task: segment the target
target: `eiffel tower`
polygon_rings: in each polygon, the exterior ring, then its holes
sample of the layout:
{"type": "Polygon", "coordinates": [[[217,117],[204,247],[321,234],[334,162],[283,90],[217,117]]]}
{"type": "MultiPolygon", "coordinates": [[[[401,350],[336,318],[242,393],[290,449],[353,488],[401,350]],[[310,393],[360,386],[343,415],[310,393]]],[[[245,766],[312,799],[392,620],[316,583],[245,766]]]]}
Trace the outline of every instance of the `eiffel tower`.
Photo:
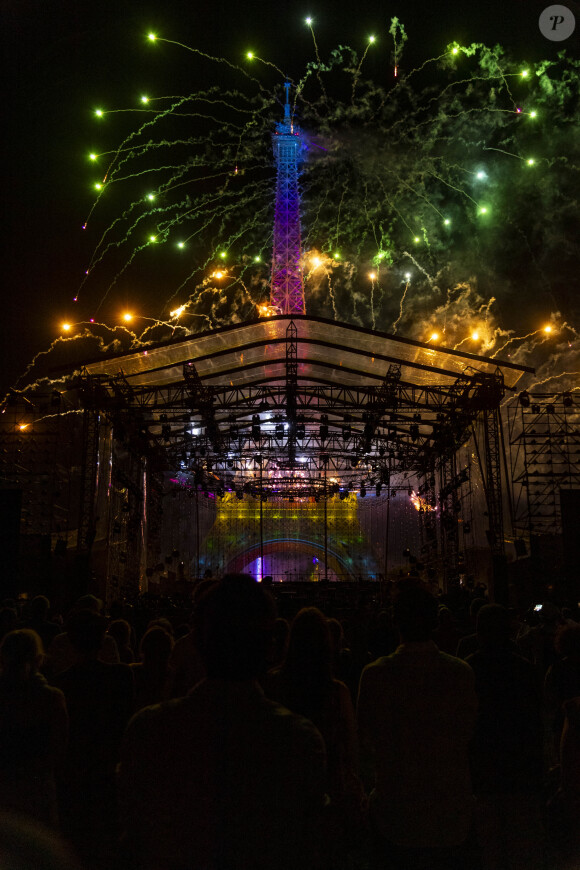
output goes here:
{"type": "Polygon", "coordinates": [[[291,115],[289,100],[290,82],[285,83],[286,98],[283,121],[278,123],[273,138],[273,147],[277,168],[277,174],[270,304],[278,314],[305,314],[305,304],[301,260],[300,197],[298,185],[298,165],[302,148],[301,131],[294,125],[291,115]]]}

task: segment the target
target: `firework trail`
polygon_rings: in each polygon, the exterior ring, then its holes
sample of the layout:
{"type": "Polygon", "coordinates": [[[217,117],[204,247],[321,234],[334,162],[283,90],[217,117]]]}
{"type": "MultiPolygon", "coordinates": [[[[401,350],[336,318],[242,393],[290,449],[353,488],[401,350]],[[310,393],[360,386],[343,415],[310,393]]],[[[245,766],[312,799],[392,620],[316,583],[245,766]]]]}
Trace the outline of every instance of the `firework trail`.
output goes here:
{"type": "MultiPolygon", "coordinates": [[[[448,346],[499,357],[517,345],[516,356],[542,362],[552,353],[553,339],[543,331],[547,321],[575,336],[580,295],[571,291],[577,277],[580,185],[580,117],[574,108],[580,99],[580,62],[562,54],[554,61],[523,66],[498,47],[450,44],[406,74],[400,64],[407,37],[402,23],[393,18],[388,34],[377,33],[378,46],[391,40],[394,77],[386,87],[365,76],[372,47],[370,38],[360,50],[341,44],[323,60],[310,19],[308,23],[315,55],[304,70],[292,70],[292,113],[303,132],[305,151],[300,175],[302,248],[332,259],[322,283],[314,270],[305,273],[306,312],[401,333],[424,340],[439,331],[448,346]],[[405,276],[411,265],[413,293],[405,276]]],[[[108,319],[126,298],[138,299],[140,309],[160,319],[155,331],[170,329],[169,307],[186,306],[178,327],[190,332],[256,316],[258,306],[268,301],[275,181],[271,136],[282,114],[284,72],[275,62],[248,52],[242,60],[218,58],[174,39],[156,38],[191,55],[199,80],[220,82],[183,96],[142,97],[143,120],[134,127],[135,108],[99,110],[99,121],[108,115],[114,123],[102,129],[103,149],[91,155],[91,166],[101,169],[95,198],[84,233],[95,234],[94,250],[76,295],[79,314],[72,320],[108,319]],[[118,127],[117,144],[108,140],[118,127]],[[222,267],[228,278],[215,278],[222,267]]]]}

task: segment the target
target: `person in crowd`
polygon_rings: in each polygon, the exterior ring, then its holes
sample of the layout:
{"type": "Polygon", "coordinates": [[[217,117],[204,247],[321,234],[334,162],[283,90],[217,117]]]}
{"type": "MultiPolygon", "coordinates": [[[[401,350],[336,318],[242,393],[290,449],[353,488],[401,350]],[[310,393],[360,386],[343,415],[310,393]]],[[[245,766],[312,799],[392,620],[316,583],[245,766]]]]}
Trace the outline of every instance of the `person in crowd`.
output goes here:
{"type": "MultiPolygon", "coordinates": [[[[47,651],[47,660],[45,664],[45,672],[49,679],[70,667],[79,660],[79,654],[71,642],[67,624],[66,630],[56,635],[47,651]]],[[[101,599],[89,594],[80,597],[73,606],[68,615],[68,620],[74,620],[78,612],[88,610],[98,615],[102,615],[103,609],[103,603],[101,599]]],[[[117,664],[120,660],[116,643],[113,636],[105,633],[102,639],[102,645],[98,652],[98,659],[105,663],[117,664]]]]}
{"type": "Polygon", "coordinates": [[[53,828],[58,828],[58,815],[56,785],[56,774],[64,759],[68,730],[68,718],[64,695],[60,690],[49,685],[40,672],[43,656],[41,638],[29,628],[9,632],[3,639],[0,651],[0,805],[2,812],[9,811],[25,815],[53,828]]]}
{"type": "Polygon", "coordinates": [[[561,862],[562,870],[576,870],[580,853],[580,827],[577,822],[580,817],[580,696],[563,702],[564,721],[560,747],[560,785],[558,793],[549,810],[553,821],[555,816],[558,838],[557,847],[562,857],[568,859],[561,862]]]}
{"type": "Polygon", "coordinates": [[[128,851],[132,856],[132,866],[154,870],[273,870],[292,870],[314,867],[317,825],[325,799],[325,749],[321,735],[309,721],[266,699],[257,681],[268,664],[275,613],[272,596],[248,575],[228,575],[205,590],[197,602],[194,627],[196,643],[207,674],[186,696],[138,712],[129,724],[123,744],[119,772],[119,789],[128,851]]]}
{"type": "MultiPolygon", "coordinates": [[[[317,607],[302,608],[292,622],[285,661],[280,667],[270,671],[264,682],[266,694],[297,714],[303,715],[315,724],[324,738],[326,748],[328,777],[327,790],[333,805],[332,812],[346,839],[352,822],[353,841],[356,837],[355,826],[360,823],[364,805],[364,790],[358,778],[358,757],[355,716],[349,690],[346,685],[332,676],[332,647],[328,621],[317,607]]],[[[341,845],[335,836],[336,846],[341,845]]]]}
{"type": "Polygon", "coordinates": [[[18,628],[18,619],[17,612],[15,608],[2,606],[0,609],[0,641],[10,632],[18,628]]]}
{"type": "Polygon", "coordinates": [[[43,649],[47,650],[54,639],[61,631],[61,627],[53,621],[49,620],[50,606],[50,602],[48,598],[42,595],[38,595],[31,600],[25,609],[24,627],[34,630],[40,637],[43,645],[43,649]]]}
{"type": "MultiPolygon", "coordinates": [[[[169,661],[169,671],[167,685],[167,698],[183,697],[198,682],[204,678],[206,674],[204,665],[196,643],[195,624],[190,631],[176,642],[172,650],[169,661]]],[[[191,619],[195,622],[195,609],[199,600],[215,582],[212,578],[206,578],[199,582],[194,593],[194,612],[191,619]]]]}
{"type": "Polygon", "coordinates": [[[477,626],[479,650],[466,659],[475,674],[475,687],[479,705],[475,729],[470,748],[470,754],[473,786],[477,801],[476,816],[479,841],[483,851],[483,870],[495,870],[500,867],[540,870],[543,866],[544,839],[541,812],[541,794],[543,778],[543,728],[541,712],[541,694],[534,666],[521,655],[511,640],[511,615],[507,609],[497,604],[486,604],[478,611],[477,626]]]}
{"type": "Polygon", "coordinates": [[[523,656],[533,663],[536,668],[539,680],[543,682],[548,669],[558,658],[555,648],[555,639],[559,628],[563,623],[559,608],[552,601],[544,601],[540,607],[535,606],[528,615],[518,634],[516,640],[523,656]]]}
{"type": "Polygon", "coordinates": [[[393,605],[393,620],[402,641],[395,652],[368,665],[361,675],[357,711],[361,751],[370,753],[375,780],[370,799],[371,826],[373,831],[375,864],[377,868],[428,870],[470,867],[466,853],[470,849],[473,808],[468,749],[475,723],[477,705],[473,670],[464,662],[439,650],[430,636],[437,623],[437,599],[416,580],[406,579],[398,583],[393,605]]]}
{"type": "Polygon", "coordinates": [[[158,703],[166,698],[167,683],[169,675],[169,660],[173,646],[173,638],[161,625],[154,625],[146,631],[141,641],[139,649],[141,661],[131,665],[132,672],[134,677],[136,702],[135,709],[139,710],[146,706],[158,703]]]}
{"type": "Polygon", "coordinates": [[[552,739],[556,758],[559,756],[561,735],[564,722],[564,702],[580,696],[580,623],[562,624],[556,635],[554,643],[558,658],[551,664],[546,673],[544,684],[544,696],[547,710],[551,716],[552,739]]]}
{"type": "Polygon", "coordinates": [[[388,655],[395,651],[398,644],[398,634],[392,622],[392,618],[390,610],[383,609],[377,614],[376,621],[374,628],[369,639],[369,651],[372,661],[382,656],[388,655]]]}
{"type": "Polygon", "coordinates": [[[103,663],[98,658],[106,631],[106,619],[93,610],[78,610],[69,620],[67,626],[68,637],[74,653],[75,664],[52,679],[65,695],[70,723],[68,748],[59,785],[59,798],[63,833],[71,840],[82,859],[92,866],[105,867],[112,859],[118,835],[115,773],[123,734],[134,708],[134,688],[132,671],[128,665],[103,663]]]}
{"type": "Polygon", "coordinates": [[[113,637],[116,643],[120,662],[130,664],[135,661],[135,657],[133,649],[131,645],[131,625],[125,620],[120,618],[112,621],[109,625],[107,631],[109,635],[113,637]]]}
{"type": "MultiPolygon", "coordinates": [[[[353,668],[351,651],[345,644],[345,635],[342,622],[335,618],[331,618],[327,620],[331,639],[332,657],[332,673],[335,678],[346,684],[349,688],[353,705],[356,701],[356,695],[354,698],[351,686],[352,681],[351,679],[353,668]]],[[[358,692],[358,683],[356,689],[358,692]]]]}
{"type": "Polygon", "coordinates": [[[576,619],[574,619],[573,613],[570,607],[562,607],[561,612],[562,621],[567,625],[577,625],[578,623],[576,619]]]}
{"type": "Polygon", "coordinates": [[[363,669],[372,659],[369,649],[370,624],[372,611],[369,601],[365,595],[359,595],[356,601],[352,602],[352,607],[347,618],[343,623],[345,639],[345,645],[350,649],[350,666],[347,683],[351,692],[351,697],[356,700],[360,678],[363,669]]]}
{"type": "Polygon", "coordinates": [[[437,646],[441,651],[449,654],[455,656],[458,644],[462,636],[462,634],[458,627],[453,613],[449,607],[444,605],[439,607],[438,612],[438,620],[437,625],[432,634],[432,638],[437,646]]]}
{"type": "Polygon", "coordinates": [[[25,816],[3,812],[0,816],[0,866],[5,870],[83,870],[66,842],[53,830],[25,816]]]}
{"type": "Polygon", "coordinates": [[[476,625],[477,615],[482,606],[487,603],[486,598],[477,597],[471,601],[469,609],[469,633],[461,637],[458,641],[454,655],[465,660],[470,655],[479,649],[476,630],[476,625]]]}
{"type": "Polygon", "coordinates": [[[273,641],[271,657],[271,668],[278,667],[285,661],[287,650],[290,631],[289,621],[279,616],[275,621],[273,631],[273,641]]]}

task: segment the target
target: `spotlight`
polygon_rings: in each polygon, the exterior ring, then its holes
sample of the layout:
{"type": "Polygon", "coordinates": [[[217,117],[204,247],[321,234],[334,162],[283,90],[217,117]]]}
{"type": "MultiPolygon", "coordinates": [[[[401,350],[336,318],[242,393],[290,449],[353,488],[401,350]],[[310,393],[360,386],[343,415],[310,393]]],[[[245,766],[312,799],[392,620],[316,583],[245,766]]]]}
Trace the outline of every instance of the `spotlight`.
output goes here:
{"type": "Polygon", "coordinates": [[[568,391],[563,394],[563,403],[564,407],[571,407],[573,403],[573,400],[570,392],[568,391]]]}
{"type": "Polygon", "coordinates": [[[530,403],[530,397],[528,392],[524,390],[520,393],[519,398],[520,404],[524,407],[529,407],[530,403]]]}

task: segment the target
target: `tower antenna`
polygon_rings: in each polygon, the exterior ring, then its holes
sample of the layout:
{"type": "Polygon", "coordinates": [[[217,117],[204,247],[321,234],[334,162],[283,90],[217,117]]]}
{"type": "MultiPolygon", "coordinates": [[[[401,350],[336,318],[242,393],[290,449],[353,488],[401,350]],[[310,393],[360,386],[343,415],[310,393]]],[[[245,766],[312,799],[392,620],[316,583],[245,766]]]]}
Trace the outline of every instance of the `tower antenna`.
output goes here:
{"type": "Polygon", "coordinates": [[[284,85],[285,93],[284,120],[276,124],[276,129],[273,135],[273,147],[277,170],[270,305],[280,314],[305,314],[305,303],[301,259],[300,197],[298,183],[298,166],[303,145],[301,131],[293,122],[289,100],[290,82],[286,81],[284,85]]]}

